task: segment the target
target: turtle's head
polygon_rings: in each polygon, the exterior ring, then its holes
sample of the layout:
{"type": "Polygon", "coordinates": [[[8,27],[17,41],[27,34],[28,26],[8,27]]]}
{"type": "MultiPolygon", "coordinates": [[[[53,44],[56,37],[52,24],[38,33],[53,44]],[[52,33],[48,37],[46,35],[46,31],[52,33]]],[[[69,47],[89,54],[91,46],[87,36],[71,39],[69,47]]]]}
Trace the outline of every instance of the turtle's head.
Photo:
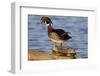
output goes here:
{"type": "Polygon", "coordinates": [[[52,24],[52,22],[50,18],[45,16],[44,15],[41,19],[41,23],[43,23],[47,25],[52,24]]]}

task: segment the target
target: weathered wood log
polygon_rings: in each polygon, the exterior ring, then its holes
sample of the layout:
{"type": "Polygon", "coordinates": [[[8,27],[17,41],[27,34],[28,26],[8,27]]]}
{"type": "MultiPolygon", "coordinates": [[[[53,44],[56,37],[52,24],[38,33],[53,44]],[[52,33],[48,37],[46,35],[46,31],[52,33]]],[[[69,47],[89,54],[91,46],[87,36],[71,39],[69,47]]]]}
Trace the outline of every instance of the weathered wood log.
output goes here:
{"type": "Polygon", "coordinates": [[[50,54],[46,52],[44,52],[40,50],[29,49],[28,52],[28,59],[29,61],[38,60],[53,60],[57,59],[55,60],[62,59],[74,59],[75,57],[75,53],[74,49],[68,48],[65,49],[68,51],[59,52],[59,54],[57,51],[57,53],[54,51],[56,53],[50,54]],[[56,54],[58,53],[58,55],[56,54]],[[73,51],[72,52],[72,50],[73,50],[73,51]]]}
{"type": "Polygon", "coordinates": [[[76,54],[75,49],[71,48],[64,48],[62,49],[58,49],[58,51],[53,50],[52,53],[55,55],[60,56],[64,56],[69,57],[76,58],[76,54]]]}

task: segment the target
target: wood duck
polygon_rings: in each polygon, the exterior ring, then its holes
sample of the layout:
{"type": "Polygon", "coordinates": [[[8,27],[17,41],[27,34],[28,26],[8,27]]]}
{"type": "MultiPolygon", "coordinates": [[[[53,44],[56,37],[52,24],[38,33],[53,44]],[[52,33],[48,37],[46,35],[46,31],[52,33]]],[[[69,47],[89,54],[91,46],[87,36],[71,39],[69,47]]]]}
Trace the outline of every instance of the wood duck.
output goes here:
{"type": "Polygon", "coordinates": [[[62,45],[64,42],[65,41],[69,40],[71,37],[70,35],[69,37],[69,32],[66,32],[62,29],[54,29],[52,26],[52,22],[50,18],[45,16],[44,15],[41,19],[41,23],[44,23],[48,28],[48,36],[56,45],[56,43],[60,43],[62,45]]]}

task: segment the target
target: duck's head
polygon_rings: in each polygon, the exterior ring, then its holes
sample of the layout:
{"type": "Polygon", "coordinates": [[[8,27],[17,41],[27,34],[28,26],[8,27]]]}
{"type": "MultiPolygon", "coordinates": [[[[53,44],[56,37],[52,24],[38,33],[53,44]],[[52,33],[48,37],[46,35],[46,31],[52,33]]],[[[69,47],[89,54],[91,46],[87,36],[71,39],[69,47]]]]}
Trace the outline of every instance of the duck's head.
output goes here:
{"type": "Polygon", "coordinates": [[[52,24],[52,22],[50,18],[45,16],[44,15],[41,19],[41,23],[43,23],[47,25],[52,24]]]}

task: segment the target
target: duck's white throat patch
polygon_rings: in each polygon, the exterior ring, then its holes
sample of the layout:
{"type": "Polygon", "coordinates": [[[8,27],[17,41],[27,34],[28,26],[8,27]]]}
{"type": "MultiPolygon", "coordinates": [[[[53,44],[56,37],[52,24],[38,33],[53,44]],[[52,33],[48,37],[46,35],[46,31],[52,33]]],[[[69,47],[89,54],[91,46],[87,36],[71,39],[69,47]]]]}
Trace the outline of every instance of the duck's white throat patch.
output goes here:
{"type": "Polygon", "coordinates": [[[46,24],[46,26],[49,26],[49,24],[46,24]]]}

